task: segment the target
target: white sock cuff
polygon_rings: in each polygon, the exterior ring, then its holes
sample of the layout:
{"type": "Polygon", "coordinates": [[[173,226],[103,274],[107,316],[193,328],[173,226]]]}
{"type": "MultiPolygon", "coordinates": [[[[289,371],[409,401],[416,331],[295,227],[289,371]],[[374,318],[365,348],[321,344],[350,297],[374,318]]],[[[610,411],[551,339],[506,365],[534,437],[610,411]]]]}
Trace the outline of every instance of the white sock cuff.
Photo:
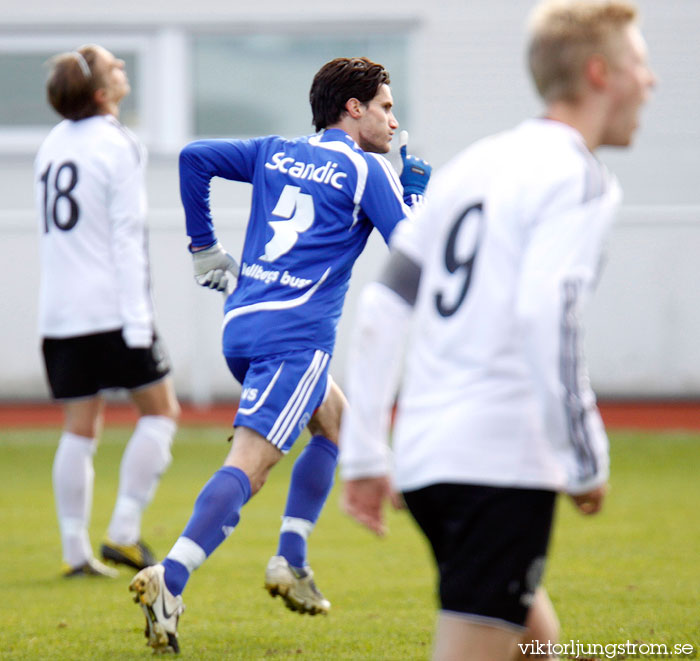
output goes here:
{"type": "Polygon", "coordinates": [[[180,536],[166,557],[172,560],[176,561],[185,566],[190,575],[196,569],[202,565],[206,559],[206,553],[197,543],[186,537],[180,536]]]}
{"type": "Polygon", "coordinates": [[[292,532],[297,534],[305,540],[307,539],[314,527],[314,523],[305,519],[293,517],[285,517],[282,518],[282,523],[280,531],[281,533],[288,532],[292,532]]]}
{"type": "Polygon", "coordinates": [[[93,456],[96,450],[97,444],[95,439],[83,436],[64,430],[59,440],[59,444],[76,450],[82,454],[93,456]]]}
{"type": "MultiPolygon", "coordinates": [[[[172,460],[171,449],[174,435],[177,428],[176,422],[172,419],[165,416],[142,416],[138,421],[131,438],[130,444],[135,443],[142,449],[144,443],[149,445],[156,446],[159,452],[158,463],[154,468],[158,475],[162,474],[170,464],[172,460]]],[[[144,451],[140,449],[139,454],[144,451]]]]}
{"type": "Polygon", "coordinates": [[[177,429],[177,424],[175,420],[166,416],[148,415],[144,415],[139,418],[134,432],[141,431],[147,434],[152,434],[159,437],[167,438],[170,444],[177,429]]]}

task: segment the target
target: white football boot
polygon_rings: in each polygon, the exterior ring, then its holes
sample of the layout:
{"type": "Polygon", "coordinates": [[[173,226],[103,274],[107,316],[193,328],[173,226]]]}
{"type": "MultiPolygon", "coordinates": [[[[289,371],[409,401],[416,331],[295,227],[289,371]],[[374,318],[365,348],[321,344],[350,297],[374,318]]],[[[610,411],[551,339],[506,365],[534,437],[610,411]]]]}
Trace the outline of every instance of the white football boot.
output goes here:
{"type": "Polygon", "coordinates": [[[154,653],[179,653],[179,647],[177,629],[179,617],[185,609],[181,595],[173,596],[166,587],[164,580],[164,568],[162,563],[145,568],[137,573],[129,585],[129,590],[136,593],[134,601],[142,607],[146,620],[145,636],[148,640],[148,645],[154,649],[154,653]]]}
{"type": "Polygon", "coordinates": [[[327,614],[331,605],[323,596],[316,586],[313,580],[313,572],[309,566],[300,569],[292,567],[283,556],[273,556],[268,563],[265,574],[265,587],[273,598],[278,595],[282,597],[287,607],[291,610],[312,615],[319,614],[327,614]]]}

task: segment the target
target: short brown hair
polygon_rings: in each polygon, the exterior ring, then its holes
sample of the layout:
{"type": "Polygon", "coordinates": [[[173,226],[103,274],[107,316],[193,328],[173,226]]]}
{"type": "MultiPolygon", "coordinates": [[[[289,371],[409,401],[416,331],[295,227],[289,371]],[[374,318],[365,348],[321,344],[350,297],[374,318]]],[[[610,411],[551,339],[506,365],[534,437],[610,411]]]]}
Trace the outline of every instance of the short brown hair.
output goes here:
{"type": "Polygon", "coordinates": [[[529,30],[528,63],[536,87],[541,97],[547,102],[558,100],[573,101],[579,96],[584,64],[592,54],[610,55],[611,36],[637,19],[637,8],[624,0],[545,0],[536,7],[531,16],[529,30]]]}
{"type": "Polygon", "coordinates": [[[317,131],[325,128],[339,121],[346,110],[345,105],[349,99],[356,98],[365,105],[376,96],[381,85],[390,83],[389,74],[382,65],[375,63],[364,57],[357,58],[337,58],[325,64],[315,75],[310,91],[310,101],[312,109],[313,123],[317,131]]]}
{"type": "Polygon", "coordinates": [[[50,60],[51,69],[47,83],[47,97],[50,104],[57,112],[65,118],[73,120],[83,119],[98,114],[99,108],[94,98],[95,91],[101,87],[103,83],[102,72],[97,71],[95,65],[98,47],[91,45],[86,45],[72,52],[68,52],[57,55],[50,60]]]}

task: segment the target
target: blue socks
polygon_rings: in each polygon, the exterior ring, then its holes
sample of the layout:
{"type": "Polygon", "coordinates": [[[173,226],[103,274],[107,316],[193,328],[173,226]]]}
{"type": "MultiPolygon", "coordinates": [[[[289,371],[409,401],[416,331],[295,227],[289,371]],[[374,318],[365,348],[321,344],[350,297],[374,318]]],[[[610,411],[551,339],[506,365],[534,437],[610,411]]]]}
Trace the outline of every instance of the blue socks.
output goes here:
{"type": "MultiPolygon", "coordinates": [[[[239,521],[241,508],[251,497],[250,483],[246,474],[238,468],[226,466],[215,473],[203,488],[195,501],[193,513],[182,534],[162,563],[165,569],[165,585],[173,595],[181,594],[192,572],[202,564],[233,530],[239,521]]],[[[305,567],[307,539],[318,518],[332,487],[338,458],[338,446],[322,436],[314,436],[299,456],[293,468],[288,497],[282,525],[277,554],[283,556],[293,567],[305,567]]]]}
{"type": "Polygon", "coordinates": [[[292,566],[300,568],[306,566],[306,553],[307,539],[320,514],[333,485],[335,469],[338,461],[338,446],[321,435],[313,437],[296,460],[293,468],[287,502],[282,525],[277,554],[283,556],[292,566]]]}
{"type": "Polygon", "coordinates": [[[195,501],[193,513],[182,534],[196,543],[203,549],[207,557],[223,542],[237,524],[241,507],[249,500],[251,493],[250,483],[246,474],[239,468],[224,466],[212,476],[200,493],[195,501]]]}
{"type": "Polygon", "coordinates": [[[192,571],[201,565],[204,561],[228,536],[238,523],[240,510],[251,496],[251,489],[248,477],[242,470],[234,467],[224,466],[212,476],[203,488],[195,501],[193,513],[181,536],[162,563],[165,568],[165,582],[168,589],[173,595],[181,594],[192,571]]]}

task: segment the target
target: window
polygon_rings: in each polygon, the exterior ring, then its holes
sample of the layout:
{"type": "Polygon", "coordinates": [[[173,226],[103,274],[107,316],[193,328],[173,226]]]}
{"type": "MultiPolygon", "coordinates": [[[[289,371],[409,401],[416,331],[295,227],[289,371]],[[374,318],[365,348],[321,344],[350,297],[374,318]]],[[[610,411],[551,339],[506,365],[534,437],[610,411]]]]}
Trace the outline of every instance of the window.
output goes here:
{"type": "MultiPolygon", "coordinates": [[[[13,93],[7,97],[0,107],[0,125],[5,127],[28,126],[50,126],[56,123],[60,118],[48,104],[45,85],[49,70],[49,60],[56,52],[45,52],[41,53],[16,53],[4,54],[0,60],[0,89],[12,89],[13,93]]],[[[138,80],[138,61],[134,53],[116,51],[115,55],[123,59],[132,85],[132,92],[121,105],[121,110],[128,118],[124,120],[131,125],[138,123],[138,106],[139,88],[132,82],[138,80]]]]}
{"type": "Polygon", "coordinates": [[[308,95],[313,76],[324,63],[336,57],[366,56],[382,64],[389,70],[397,117],[400,122],[407,122],[408,104],[407,38],[405,34],[373,34],[354,38],[316,31],[312,34],[200,35],[193,39],[192,89],[194,108],[194,133],[201,137],[248,137],[270,134],[278,134],[290,137],[313,133],[308,95]]]}
{"type": "Polygon", "coordinates": [[[0,107],[0,137],[4,151],[30,151],[36,148],[48,129],[59,121],[61,117],[49,106],[46,95],[46,82],[49,71],[49,60],[56,54],[72,50],[86,43],[99,43],[124,60],[132,91],[121,107],[121,118],[124,123],[138,131],[144,125],[142,53],[146,45],[139,38],[108,35],[67,34],[41,38],[30,35],[24,36],[0,37],[0,86],[12,93],[6,94],[0,107]]]}
{"type": "Polygon", "coordinates": [[[313,133],[308,93],[314,73],[328,60],[341,56],[366,56],[386,66],[390,73],[397,117],[404,126],[409,124],[408,36],[413,24],[406,22],[391,26],[379,26],[374,33],[349,28],[341,34],[339,25],[285,31],[286,27],[265,28],[258,24],[243,34],[240,26],[225,26],[192,32],[182,27],[162,27],[136,32],[102,32],[4,33],[0,27],[0,86],[9,91],[0,105],[0,154],[35,152],[48,130],[61,119],[47,103],[45,86],[51,57],[89,43],[98,43],[124,59],[132,90],[121,106],[120,120],[137,134],[153,153],[174,154],[192,137],[247,137],[271,134],[293,136],[313,133]],[[345,36],[354,32],[361,36],[345,36]]]}

